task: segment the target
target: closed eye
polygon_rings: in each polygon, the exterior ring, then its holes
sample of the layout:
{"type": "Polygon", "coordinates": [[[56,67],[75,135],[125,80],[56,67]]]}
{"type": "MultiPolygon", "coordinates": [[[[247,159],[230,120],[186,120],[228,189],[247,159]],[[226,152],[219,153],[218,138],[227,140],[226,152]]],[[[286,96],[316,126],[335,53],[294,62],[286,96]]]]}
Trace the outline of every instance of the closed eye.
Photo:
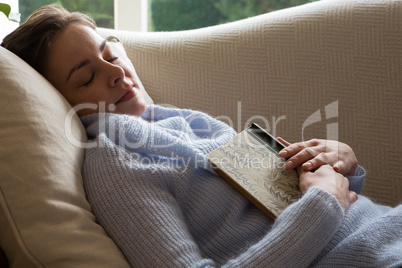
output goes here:
{"type": "Polygon", "coordinates": [[[112,62],[118,59],[120,57],[115,56],[117,57],[115,57],[110,60],[108,60],[108,62],[112,62]]]}
{"type": "MultiPolygon", "coordinates": [[[[85,87],[89,86],[93,81],[94,79],[95,74],[93,72],[89,80],[85,83],[82,85],[85,87]]],[[[117,60],[119,57],[115,56],[117,57],[113,57],[112,59],[108,60],[106,60],[110,63],[117,60]]]]}
{"type": "Polygon", "coordinates": [[[85,83],[82,85],[86,87],[90,85],[94,79],[94,73],[92,73],[92,75],[90,79],[85,83]]]}

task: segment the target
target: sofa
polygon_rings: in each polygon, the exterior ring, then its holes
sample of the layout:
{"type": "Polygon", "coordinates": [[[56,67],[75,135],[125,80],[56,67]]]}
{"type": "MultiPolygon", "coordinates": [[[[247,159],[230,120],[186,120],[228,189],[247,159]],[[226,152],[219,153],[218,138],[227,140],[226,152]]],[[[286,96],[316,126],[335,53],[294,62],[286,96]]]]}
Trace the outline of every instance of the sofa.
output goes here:
{"type": "MultiPolygon", "coordinates": [[[[114,36],[116,49],[125,60],[133,63],[147,93],[147,102],[163,105],[201,110],[229,124],[237,131],[241,131],[253,121],[276,136],[280,136],[291,142],[304,141],[314,138],[335,139],[350,144],[367,173],[363,194],[384,205],[394,206],[402,201],[401,159],[402,147],[402,69],[402,0],[323,0],[317,2],[216,26],[187,31],[147,33],[97,29],[103,37],[114,36]]],[[[97,221],[85,196],[81,174],[86,136],[83,126],[71,107],[52,85],[16,56],[3,48],[0,48],[0,233],[0,265],[12,267],[129,267],[128,263],[118,248],[97,221]]]]}

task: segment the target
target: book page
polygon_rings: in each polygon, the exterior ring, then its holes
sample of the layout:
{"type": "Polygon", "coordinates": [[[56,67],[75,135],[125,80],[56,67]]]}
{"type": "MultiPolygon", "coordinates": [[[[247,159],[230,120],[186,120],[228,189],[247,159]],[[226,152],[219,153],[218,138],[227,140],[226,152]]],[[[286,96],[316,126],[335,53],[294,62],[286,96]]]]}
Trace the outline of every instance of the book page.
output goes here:
{"type": "Polygon", "coordinates": [[[298,176],[296,170],[284,170],[284,164],[285,160],[278,156],[276,151],[257,137],[245,130],[228,142],[215,150],[208,155],[210,161],[220,174],[232,183],[236,183],[236,187],[248,197],[254,202],[257,200],[261,204],[255,204],[260,207],[263,206],[271,213],[276,217],[290,204],[296,201],[300,198],[300,194],[298,184],[298,176]]]}

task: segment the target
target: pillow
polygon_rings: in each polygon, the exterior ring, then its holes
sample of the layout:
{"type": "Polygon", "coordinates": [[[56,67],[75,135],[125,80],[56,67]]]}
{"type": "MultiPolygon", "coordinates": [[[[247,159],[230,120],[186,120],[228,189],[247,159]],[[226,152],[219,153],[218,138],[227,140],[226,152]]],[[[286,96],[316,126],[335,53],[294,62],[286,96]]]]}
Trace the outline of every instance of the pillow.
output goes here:
{"type": "Polygon", "coordinates": [[[86,141],[85,131],[78,117],[71,112],[71,107],[51,84],[21,59],[1,46],[0,49],[0,163],[0,246],[7,256],[10,266],[27,267],[130,267],[118,248],[96,221],[84,193],[81,172],[84,150],[76,145],[86,141]],[[65,129],[65,123],[69,128],[65,129]],[[75,144],[70,141],[75,140],[75,144]]]}

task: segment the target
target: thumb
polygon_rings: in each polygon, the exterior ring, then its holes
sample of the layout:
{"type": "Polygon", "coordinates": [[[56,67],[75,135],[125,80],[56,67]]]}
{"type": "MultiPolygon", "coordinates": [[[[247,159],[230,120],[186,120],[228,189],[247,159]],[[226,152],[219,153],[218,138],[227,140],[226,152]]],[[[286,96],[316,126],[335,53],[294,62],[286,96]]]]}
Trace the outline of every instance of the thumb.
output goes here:
{"type": "Polygon", "coordinates": [[[358,200],[358,194],[357,196],[356,192],[352,191],[349,191],[349,196],[350,204],[354,203],[355,202],[358,200]]]}
{"type": "Polygon", "coordinates": [[[345,212],[349,209],[352,204],[357,201],[358,197],[356,193],[353,191],[349,191],[349,192],[345,199],[341,200],[338,200],[344,211],[345,212]]]}
{"type": "Polygon", "coordinates": [[[337,172],[343,174],[344,174],[345,168],[345,163],[343,161],[339,161],[337,162],[333,165],[333,169],[337,172]]]}

